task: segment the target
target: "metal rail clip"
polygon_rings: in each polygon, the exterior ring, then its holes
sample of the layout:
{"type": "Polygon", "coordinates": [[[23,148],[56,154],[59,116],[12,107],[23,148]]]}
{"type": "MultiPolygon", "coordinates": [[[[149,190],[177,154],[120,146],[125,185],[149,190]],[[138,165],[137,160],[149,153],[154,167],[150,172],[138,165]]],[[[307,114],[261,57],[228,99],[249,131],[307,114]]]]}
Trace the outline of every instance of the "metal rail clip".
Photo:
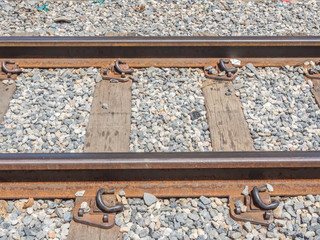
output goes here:
{"type": "Polygon", "coordinates": [[[102,79],[117,82],[126,82],[129,80],[126,75],[128,74],[132,74],[133,73],[133,69],[130,69],[128,64],[126,62],[118,60],[115,60],[115,63],[108,66],[104,68],[101,68],[101,73],[102,79]]]}
{"type": "Polygon", "coordinates": [[[309,68],[308,69],[304,69],[304,72],[307,78],[312,79],[320,79],[320,70],[317,70],[320,69],[320,61],[319,61],[315,63],[315,66],[317,66],[318,69],[309,68]]]}
{"type": "Polygon", "coordinates": [[[17,78],[18,74],[22,73],[22,70],[16,65],[14,61],[7,60],[3,60],[1,63],[0,78],[0,80],[12,79],[14,80],[17,78]]]}
{"type": "Polygon", "coordinates": [[[207,67],[204,69],[205,75],[208,78],[216,80],[223,80],[230,81],[234,80],[237,70],[237,68],[234,68],[230,60],[228,60],[220,59],[218,63],[214,66],[211,66],[207,67]]]}
{"type": "Polygon", "coordinates": [[[235,220],[242,221],[247,221],[251,222],[255,224],[267,225],[272,222],[273,218],[272,211],[273,210],[278,207],[279,203],[277,200],[271,201],[270,195],[265,191],[267,190],[266,185],[262,187],[254,187],[251,192],[248,196],[229,196],[230,209],[230,213],[231,217],[235,220]]]}
{"type": "Polygon", "coordinates": [[[73,210],[73,217],[74,221],[80,223],[100,228],[107,229],[112,228],[115,224],[115,220],[116,212],[122,211],[124,206],[116,201],[116,197],[114,194],[114,189],[108,189],[102,188],[97,191],[96,197],[77,197],[75,202],[75,206],[73,210]]]}

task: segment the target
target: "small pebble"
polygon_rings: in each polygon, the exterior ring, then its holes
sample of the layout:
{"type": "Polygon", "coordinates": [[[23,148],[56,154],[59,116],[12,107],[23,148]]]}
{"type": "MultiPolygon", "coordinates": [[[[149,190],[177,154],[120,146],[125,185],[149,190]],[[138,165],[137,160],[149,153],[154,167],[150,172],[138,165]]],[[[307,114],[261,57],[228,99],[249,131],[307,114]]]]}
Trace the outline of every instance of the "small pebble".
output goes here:
{"type": "Polygon", "coordinates": [[[156,202],[157,200],[157,198],[153,195],[148,193],[144,193],[143,198],[146,205],[149,206],[156,202]]]}
{"type": "Polygon", "coordinates": [[[241,194],[247,196],[249,195],[248,186],[245,186],[245,187],[241,194]]]}
{"type": "Polygon", "coordinates": [[[266,186],[269,192],[273,192],[274,190],[274,188],[272,187],[273,186],[267,183],[266,186]]]}

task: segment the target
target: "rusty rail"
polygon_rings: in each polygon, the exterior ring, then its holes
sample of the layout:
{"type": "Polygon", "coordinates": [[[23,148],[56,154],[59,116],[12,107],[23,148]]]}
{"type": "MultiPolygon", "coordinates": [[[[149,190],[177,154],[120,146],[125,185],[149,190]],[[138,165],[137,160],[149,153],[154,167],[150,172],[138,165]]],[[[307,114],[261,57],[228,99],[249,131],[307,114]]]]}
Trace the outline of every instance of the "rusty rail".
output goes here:
{"type": "Polygon", "coordinates": [[[226,196],[238,193],[247,185],[251,187],[268,183],[272,184],[275,188],[274,195],[292,195],[312,193],[320,194],[320,152],[217,152],[215,153],[119,153],[65,154],[0,154],[0,190],[2,198],[22,198],[31,196],[41,198],[61,197],[72,198],[77,191],[82,189],[94,194],[98,187],[113,188],[117,190],[124,189],[129,197],[140,197],[145,192],[149,192],[161,197],[206,195],[213,196],[226,196]]]}
{"type": "Polygon", "coordinates": [[[0,58],[72,58],[214,58],[228,58],[232,57],[253,58],[268,58],[311,57],[319,57],[319,53],[314,48],[320,46],[320,37],[315,36],[311,37],[303,37],[298,37],[0,37],[0,58]]]}

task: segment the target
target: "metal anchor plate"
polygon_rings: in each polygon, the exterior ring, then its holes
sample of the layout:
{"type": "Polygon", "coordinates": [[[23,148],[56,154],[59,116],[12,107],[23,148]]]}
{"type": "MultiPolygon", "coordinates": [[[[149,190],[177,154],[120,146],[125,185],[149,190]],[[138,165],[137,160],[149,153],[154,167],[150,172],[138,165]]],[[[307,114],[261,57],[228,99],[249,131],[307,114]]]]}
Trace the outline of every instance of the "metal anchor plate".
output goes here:
{"type": "Polygon", "coordinates": [[[101,73],[102,79],[107,80],[118,82],[126,82],[129,80],[127,76],[129,74],[133,73],[133,70],[129,68],[129,66],[126,62],[119,60],[115,60],[115,64],[111,64],[106,67],[102,67],[101,69],[101,73]]]}
{"type": "Polygon", "coordinates": [[[17,77],[22,71],[14,61],[5,60],[1,62],[0,75],[0,80],[5,80],[10,79],[15,80],[17,77]]]}
{"type": "Polygon", "coordinates": [[[75,202],[75,206],[73,210],[73,217],[74,221],[80,223],[91,226],[106,229],[112,228],[115,224],[116,211],[120,211],[123,209],[123,205],[117,203],[116,196],[110,192],[104,191],[100,191],[106,189],[101,189],[97,192],[97,196],[93,197],[89,197],[85,196],[81,197],[77,197],[75,202]],[[100,193],[100,204],[105,206],[104,210],[108,210],[108,212],[100,210],[101,206],[97,202],[97,198],[100,193]],[[87,213],[87,209],[80,208],[85,201],[90,209],[87,213]],[[102,195],[104,193],[108,193],[110,194],[102,195]]]}
{"type": "Polygon", "coordinates": [[[247,221],[251,222],[255,224],[265,225],[269,225],[273,220],[272,210],[276,208],[280,203],[277,201],[272,201],[269,193],[265,192],[257,193],[260,191],[265,191],[264,187],[259,188],[255,187],[251,192],[249,196],[229,196],[230,212],[230,216],[235,220],[247,222],[247,221]],[[246,211],[241,211],[239,207],[236,207],[236,201],[241,201],[246,208],[246,211]]]}
{"type": "Polygon", "coordinates": [[[228,60],[220,59],[218,63],[217,62],[215,66],[206,67],[204,70],[206,78],[217,80],[231,81],[234,80],[237,70],[237,68],[234,68],[230,60],[228,60]]]}
{"type": "MultiPolygon", "coordinates": [[[[257,209],[252,209],[245,204],[243,205],[247,206],[247,211],[245,212],[241,212],[240,214],[236,214],[236,210],[235,203],[239,200],[243,202],[244,200],[244,196],[231,196],[229,197],[230,209],[230,214],[231,216],[234,220],[247,222],[248,221],[256,224],[265,225],[269,225],[273,220],[273,216],[271,215],[269,220],[264,219],[265,215],[265,211],[255,208],[257,209]]],[[[263,198],[268,198],[267,196],[263,198]]]]}
{"type": "MultiPolygon", "coordinates": [[[[320,70],[312,69],[310,67],[308,68],[304,68],[304,72],[307,78],[312,79],[320,79],[320,70]]],[[[314,64],[319,67],[320,65],[320,61],[319,61],[314,64]]]]}

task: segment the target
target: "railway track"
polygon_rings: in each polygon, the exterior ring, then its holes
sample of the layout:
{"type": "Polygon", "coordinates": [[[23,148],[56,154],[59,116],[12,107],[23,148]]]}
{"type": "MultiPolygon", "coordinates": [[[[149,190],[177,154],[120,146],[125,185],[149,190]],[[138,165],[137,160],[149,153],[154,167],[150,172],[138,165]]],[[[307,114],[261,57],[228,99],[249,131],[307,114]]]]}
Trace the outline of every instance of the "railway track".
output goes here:
{"type": "MultiPolygon", "coordinates": [[[[243,110],[240,99],[233,94],[226,94],[233,85],[236,74],[234,69],[238,69],[249,64],[263,68],[268,67],[301,66],[307,69],[304,78],[313,82],[313,93],[315,100],[319,103],[319,85],[316,76],[304,62],[309,61],[317,62],[319,59],[320,37],[312,37],[162,37],[153,38],[137,37],[119,37],[101,38],[0,37],[0,60],[3,64],[1,76],[7,79],[15,79],[20,72],[16,69],[39,68],[51,69],[60,68],[98,68],[103,79],[96,84],[84,146],[84,153],[0,153],[0,199],[37,198],[76,198],[75,194],[81,190],[85,190],[85,197],[93,200],[100,188],[120,190],[124,190],[127,197],[142,197],[144,193],[151,193],[158,197],[190,197],[209,196],[230,197],[231,202],[234,196],[240,196],[246,186],[251,190],[256,186],[263,186],[267,183],[273,185],[274,191],[267,193],[272,196],[291,196],[313,194],[320,194],[320,181],[319,177],[320,155],[318,151],[262,152],[256,150],[243,110]],[[201,68],[201,76],[206,79],[202,84],[202,89],[213,152],[172,153],[130,153],[131,110],[131,88],[136,79],[131,77],[131,70],[150,67],[165,68],[201,68]],[[105,102],[109,103],[106,108],[101,107],[105,102]]],[[[14,92],[14,84],[8,85],[2,83],[0,89],[2,93],[1,118],[4,116],[14,92]]],[[[261,210],[255,220],[265,213],[266,208],[261,210]]]]}

